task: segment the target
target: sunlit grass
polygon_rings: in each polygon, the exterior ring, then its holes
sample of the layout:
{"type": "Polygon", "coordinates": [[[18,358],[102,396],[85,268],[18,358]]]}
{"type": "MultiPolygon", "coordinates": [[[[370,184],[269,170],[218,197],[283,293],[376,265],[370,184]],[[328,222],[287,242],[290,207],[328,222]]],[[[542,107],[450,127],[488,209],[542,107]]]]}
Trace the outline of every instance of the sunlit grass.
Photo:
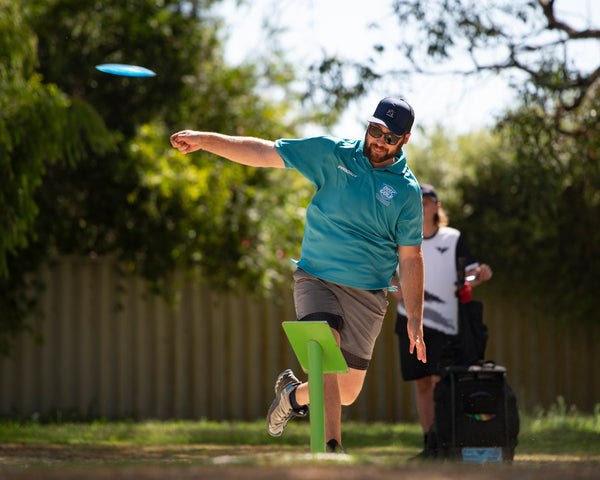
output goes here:
{"type": "Polygon", "coordinates": [[[547,411],[538,408],[532,415],[521,415],[521,432],[519,436],[519,451],[524,452],[536,451],[540,450],[548,454],[572,452],[587,453],[600,453],[600,404],[597,404],[593,414],[589,415],[580,414],[574,406],[568,407],[563,398],[559,397],[556,403],[547,411]]]}
{"type": "MultiPolygon", "coordinates": [[[[310,439],[310,426],[307,420],[295,420],[286,427],[285,435],[279,438],[273,438],[268,435],[263,420],[252,422],[214,422],[202,420],[200,421],[172,421],[168,422],[154,421],[135,422],[129,421],[95,421],[87,423],[73,422],[54,422],[42,423],[34,421],[0,421],[0,443],[75,444],[116,445],[120,444],[141,445],[200,444],[204,443],[221,445],[240,444],[263,445],[273,444],[296,445],[305,445],[310,439]]],[[[347,422],[343,424],[344,435],[348,444],[374,446],[407,444],[417,446],[422,437],[419,428],[416,424],[396,424],[347,422]]]]}
{"type": "MultiPolygon", "coordinates": [[[[282,437],[272,438],[266,432],[264,420],[249,422],[177,421],[146,421],[142,422],[97,420],[89,422],[42,421],[34,418],[19,421],[11,420],[0,420],[0,444],[98,446],[185,446],[206,445],[225,446],[240,445],[263,446],[306,446],[310,444],[310,427],[307,419],[296,419],[290,423],[282,437]]],[[[520,414],[521,424],[517,454],[540,455],[567,454],[600,455],[600,403],[596,408],[595,413],[586,415],[579,413],[572,407],[568,408],[561,398],[547,411],[539,409],[530,415],[520,414]]],[[[343,426],[344,443],[347,448],[367,450],[399,450],[418,451],[422,445],[422,435],[418,423],[401,423],[397,424],[379,423],[345,422],[343,426]]]]}

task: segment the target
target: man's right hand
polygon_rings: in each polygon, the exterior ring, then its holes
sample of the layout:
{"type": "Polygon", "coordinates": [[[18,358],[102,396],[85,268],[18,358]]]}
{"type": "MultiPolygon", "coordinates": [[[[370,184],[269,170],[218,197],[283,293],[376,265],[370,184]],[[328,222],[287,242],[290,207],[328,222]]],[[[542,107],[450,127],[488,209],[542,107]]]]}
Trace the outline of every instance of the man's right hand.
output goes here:
{"type": "Polygon", "coordinates": [[[188,130],[184,130],[173,134],[170,138],[171,145],[176,148],[182,153],[184,154],[196,151],[200,149],[199,137],[196,132],[188,130]]]}

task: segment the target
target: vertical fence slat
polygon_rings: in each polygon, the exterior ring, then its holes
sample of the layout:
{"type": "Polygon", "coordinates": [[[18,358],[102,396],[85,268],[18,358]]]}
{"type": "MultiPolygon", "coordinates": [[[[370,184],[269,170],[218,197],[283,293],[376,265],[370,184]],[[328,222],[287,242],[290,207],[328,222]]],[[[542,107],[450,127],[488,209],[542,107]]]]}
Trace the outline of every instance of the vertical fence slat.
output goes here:
{"type": "Polygon", "coordinates": [[[247,317],[245,325],[246,339],[246,354],[244,358],[245,372],[247,378],[250,379],[247,383],[245,392],[246,404],[246,418],[252,419],[261,417],[264,407],[261,401],[262,395],[262,382],[254,377],[248,375],[248,369],[252,372],[264,371],[261,352],[264,351],[265,345],[264,344],[265,340],[261,322],[260,313],[256,303],[252,301],[250,296],[247,293],[243,298],[243,307],[247,313],[247,317]]]}
{"type": "Polygon", "coordinates": [[[182,296],[176,314],[173,319],[173,349],[174,355],[173,372],[174,389],[173,396],[173,416],[178,419],[191,417],[190,398],[190,393],[192,389],[188,387],[192,379],[190,371],[192,367],[192,360],[189,341],[191,334],[191,327],[193,323],[190,318],[191,312],[190,291],[191,287],[190,282],[184,282],[182,289],[182,296]]]}
{"type": "Polygon", "coordinates": [[[150,369],[151,361],[151,357],[150,353],[152,342],[152,338],[151,323],[148,318],[147,313],[151,306],[146,302],[139,300],[143,292],[143,285],[140,279],[133,279],[127,286],[127,298],[128,300],[125,313],[130,314],[135,326],[134,332],[136,337],[135,348],[135,368],[134,372],[135,378],[134,384],[135,386],[135,407],[138,418],[148,418],[152,415],[153,402],[151,385],[154,372],[150,369]]]}
{"type": "Polygon", "coordinates": [[[17,376],[14,379],[19,381],[20,385],[19,391],[21,396],[22,408],[33,413],[39,410],[39,398],[37,376],[39,361],[38,357],[35,353],[39,350],[31,337],[27,336],[17,346],[14,357],[15,361],[11,366],[12,373],[17,376]]]}
{"type": "Polygon", "coordinates": [[[210,306],[210,291],[206,288],[201,286],[199,293],[196,294],[193,303],[193,337],[194,341],[192,346],[194,370],[193,381],[193,418],[210,418],[210,401],[211,395],[209,386],[210,378],[209,372],[210,358],[210,352],[209,348],[211,340],[208,327],[212,322],[212,310],[210,306]]]}
{"type": "Polygon", "coordinates": [[[222,301],[217,293],[211,293],[211,297],[210,306],[213,312],[211,320],[211,328],[210,333],[211,337],[210,350],[211,351],[210,368],[211,377],[208,387],[212,393],[211,398],[212,402],[211,417],[220,420],[226,419],[226,404],[225,400],[227,386],[226,381],[227,366],[226,359],[226,351],[227,345],[225,339],[226,330],[223,319],[226,314],[226,302],[222,301]]]}
{"type": "Polygon", "coordinates": [[[84,417],[94,416],[94,383],[95,379],[94,370],[94,348],[95,340],[93,335],[95,315],[98,307],[95,301],[98,297],[96,288],[96,281],[99,270],[107,267],[105,263],[97,262],[86,264],[82,262],[77,266],[81,276],[79,284],[80,292],[80,301],[79,312],[75,311],[74,315],[78,317],[78,328],[76,338],[79,347],[79,351],[76,360],[79,365],[78,377],[79,389],[79,403],[84,417]]]}
{"type": "Polygon", "coordinates": [[[598,369],[596,365],[600,365],[600,348],[597,348],[600,343],[600,325],[596,322],[589,332],[589,338],[592,345],[591,349],[592,353],[591,363],[586,358],[586,368],[589,370],[591,379],[590,384],[592,387],[591,396],[588,405],[597,405],[600,413],[600,382],[597,373],[598,369]]]}

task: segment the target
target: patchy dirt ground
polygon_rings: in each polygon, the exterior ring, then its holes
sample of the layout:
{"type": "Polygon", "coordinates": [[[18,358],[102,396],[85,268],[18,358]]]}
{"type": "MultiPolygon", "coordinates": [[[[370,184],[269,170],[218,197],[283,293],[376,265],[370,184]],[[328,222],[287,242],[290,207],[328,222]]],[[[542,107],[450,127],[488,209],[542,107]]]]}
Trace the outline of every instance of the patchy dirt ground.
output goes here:
{"type": "Polygon", "coordinates": [[[512,464],[492,465],[469,465],[461,463],[417,463],[408,461],[409,453],[377,449],[358,449],[350,455],[325,455],[314,457],[298,447],[246,446],[191,445],[123,447],[118,446],[94,447],[74,445],[32,445],[0,444],[0,480],[67,479],[89,480],[106,479],[173,480],[199,479],[204,480],[254,479],[279,480],[358,480],[416,478],[420,480],[549,480],[596,479],[600,477],[600,454],[584,458],[568,456],[538,457],[517,456],[512,464]]]}

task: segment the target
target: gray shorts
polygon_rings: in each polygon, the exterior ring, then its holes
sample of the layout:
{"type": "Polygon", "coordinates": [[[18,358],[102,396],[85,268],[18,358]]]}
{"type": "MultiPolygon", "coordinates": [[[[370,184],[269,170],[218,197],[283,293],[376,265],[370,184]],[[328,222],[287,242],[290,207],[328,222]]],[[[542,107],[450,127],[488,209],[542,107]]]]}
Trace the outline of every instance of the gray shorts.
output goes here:
{"type": "Polygon", "coordinates": [[[381,330],[388,305],[387,297],[385,289],[375,290],[362,290],[341,285],[319,279],[298,268],[294,274],[294,301],[298,320],[324,319],[340,333],[341,343],[340,348],[350,368],[361,370],[366,370],[370,361],[376,340],[381,330]],[[336,316],[340,321],[336,322],[336,316]]]}

